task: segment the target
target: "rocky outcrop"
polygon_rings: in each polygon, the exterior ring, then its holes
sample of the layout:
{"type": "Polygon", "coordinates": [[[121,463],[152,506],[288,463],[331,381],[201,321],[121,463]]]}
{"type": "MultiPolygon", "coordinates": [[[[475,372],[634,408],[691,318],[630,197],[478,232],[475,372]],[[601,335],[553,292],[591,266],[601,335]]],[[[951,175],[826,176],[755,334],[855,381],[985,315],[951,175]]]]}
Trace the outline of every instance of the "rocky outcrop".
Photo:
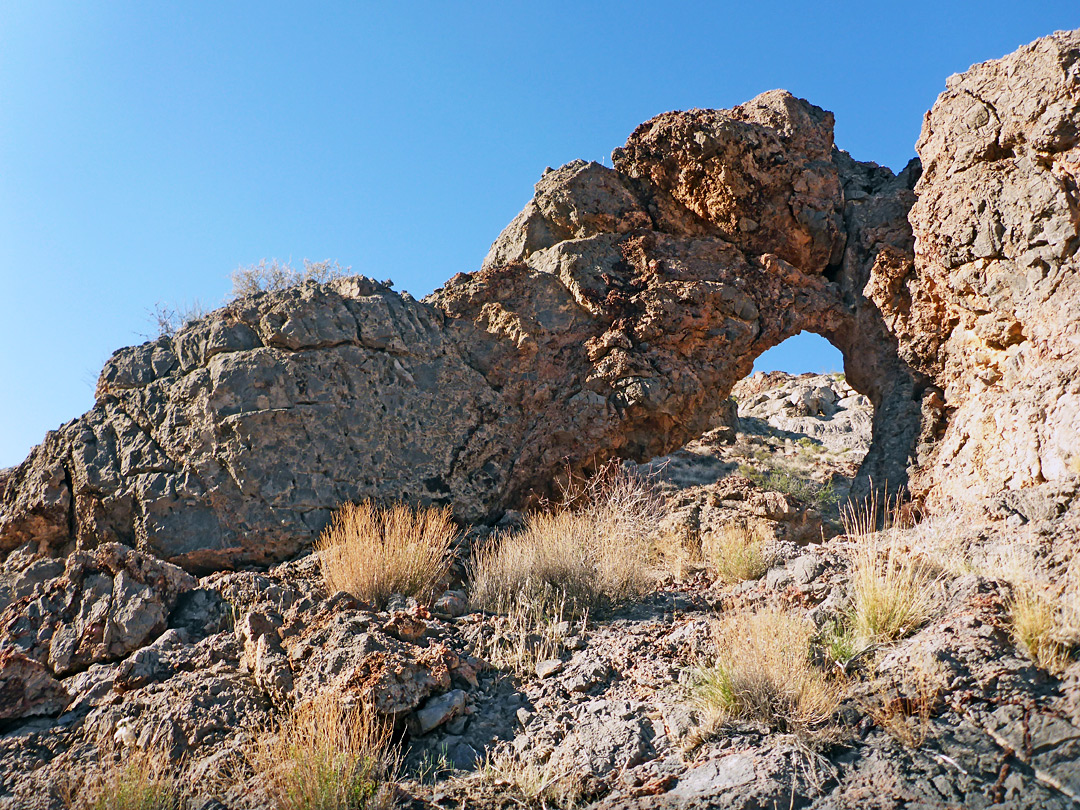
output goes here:
{"type": "MultiPolygon", "coordinates": [[[[1077,253],[1080,242],[1080,31],[1044,38],[999,61],[984,63],[952,78],[926,118],[917,148],[924,166],[910,220],[917,240],[914,266],[882,274],[867,292],[884,314],[907,362],[931,379],[937,391],[929,405],[914,489],[937,509],[981,498],[1001,501],[1004,493],[1038,489],[1050,504],[1075,492],[1080,468],[1080,277],[1077,253]]],[[[1004,504],[1004,514],[1018,511],[1004,504]]]]}
{"type": "Polygon", "coordinates": [[[846,352],[850,383],[870,397],[880,413],[864,476],[900,484],[919,425],[918,391],[880,317],[860,292],[879,263],[910,262],[911,237],[905,220],[915,171],[896,177],[881,167],[856,163],[832,146],[832,114],[777,90],[732,110],[667,113],[639,127],[614,155],[615,169],[578,161],[543,176],[532,201],[495,242],[481,272],[458,275],[423,303],[361,277],[241,299],[169,337],[115,353],[101,373],[94,410],[55,432],[0,484],[0,552],[22,547],[50,554],[114,541],[133,545],[194,571],[286,559],[312,540],[340,502],[368,497],[450,503],[465,521],[490,517],[547,489],[565,464],[582,469],[618,456],[644,460],[671,451],[711,427],[714,414],[760,352],[806,329],[824,335],[846,352]]]}
{"type": "Polygon", "coordinates": [[[120,541],[196,571],[286,559],[311,541],[340,502],[368,498],[450,503],[464,521],[491,518],[548,490],[559,469],[592,467],[615,455],[640,461],[670,452],[713,426],[716,411],[762,351],[804,330],[824,335],[844,353],[847,382],[874,405],[873,439],[852,492],[866,493],[870,483],[896,490],[918,466],[914,489],[929,504],[1043,486],[1068,502],[1080,473],[1077,301],[1077,38],[1063,33],[955,78],[928,116],[919,147],[927,171],[915,162],[900,174],[855,161],[832,145],[832,114],[778,90],[733,109],[666,113],[640,126],[613,156],[614,169],[578,160],[541,177],[533,199],[497,239],[479,272],[457,275],[422,303],[362,277],[244,298],[169,337],[118,352],[104,367],[93,410],[48,436],[25,463],[0,477],[0,554],[21,548],[29,558],[120,541]]]}

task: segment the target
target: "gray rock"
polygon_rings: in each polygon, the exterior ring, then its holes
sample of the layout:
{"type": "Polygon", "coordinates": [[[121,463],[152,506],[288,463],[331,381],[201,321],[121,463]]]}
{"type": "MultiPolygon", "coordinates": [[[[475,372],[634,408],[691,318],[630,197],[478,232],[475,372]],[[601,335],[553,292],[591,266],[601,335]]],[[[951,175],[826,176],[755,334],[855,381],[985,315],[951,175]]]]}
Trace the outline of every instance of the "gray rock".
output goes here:
{"type": "Polygon", "coordinates": [[[447,693],[430,698],[413,716],[417,733],[423,734],[427,733],[455,717],[464,709],[466,697],[465,692],[461,690],[454,690],[447,693]]]}
{"type": "Polygon", "coordinates": [[[537,663],[535,669],[537,676],[541,678],[547,678],[562,671],[565,665],[563,661],[559,659],[549,659],[537,663]]]}

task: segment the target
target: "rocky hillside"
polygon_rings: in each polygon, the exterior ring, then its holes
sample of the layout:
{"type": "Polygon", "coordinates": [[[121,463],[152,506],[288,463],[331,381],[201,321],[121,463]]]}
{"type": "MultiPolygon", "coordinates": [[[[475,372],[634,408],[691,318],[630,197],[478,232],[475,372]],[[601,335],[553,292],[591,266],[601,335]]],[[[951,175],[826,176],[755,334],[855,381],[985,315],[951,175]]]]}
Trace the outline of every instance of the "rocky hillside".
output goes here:
{"type": "Polygon", "coordinates": [[[1080,318],[1080,32],[1057,34],[952,78],[925,120],[916,160],[900,174],[852,159],[832,143],[832,114],[778,90],[731,109],[666,113],[638,127],[613,155],[613,168],[577,161],[544,174],[529,205],[500,234],[478,272],[457,275],[422,302],[361,276],[245,296],[170,336],[116,352],[100,374],[94,409],[49,434],[21,466],[0,472],[0,808],[115,807],[138,787],[160,808],[291,807],[281,781],[298,772],[297,750],[333,773],[320,784],[349,788],[334,806],[467,807],[1074,807],[1080,804],[1080,318]],[[427,530],[397,559],[388,552],[391,522],[339,546],[342,504],[365,501],[451,507],[458,528],[420,576],[427,530]],[[824,336],[844,354],[844,375],[748,375],[761,352],[806,329],[824,336]],[[405,570],[382,594],[363,580],[405,570]]]}

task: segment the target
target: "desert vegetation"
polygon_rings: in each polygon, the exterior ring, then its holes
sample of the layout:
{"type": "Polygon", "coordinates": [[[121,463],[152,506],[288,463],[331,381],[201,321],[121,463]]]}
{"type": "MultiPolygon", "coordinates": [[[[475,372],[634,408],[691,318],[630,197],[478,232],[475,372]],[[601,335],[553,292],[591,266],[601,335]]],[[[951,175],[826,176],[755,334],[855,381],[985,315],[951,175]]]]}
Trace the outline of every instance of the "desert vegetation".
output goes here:
{"type": "Polygon", "coordinates": [[[358,504],[346,504],[337,511],[315,545],[324,578],[330,591],[346,591],[359,598],[377,605],[383,605],[392,594],[402,594],[428,600],[446,575],[451,562],[451,545],[458,531],[449,508],[413,507],[403,504],[384,507],[366,501],[358,504]]]}
{"type": "Polygon", "coordinates": [[[771,560],[767,550],[767,542],[760,531],[743,523],[726,524],[719,532],[707,534],[702,540],[702,552],[705,562],[721,582],[732,583],[759,578],[769,569],[771,560]]]}
{"type": "Polygon", "coordinates": [[[327,690],[295,707],[286,717],[276,731],[266,734],[256,743],[251,756],[251,762],[276,810],[380,810],[392,807],[392,783],[397,764],[390,743],[390,727],[386,720],[378,718],[371,707],[362,703],[346,703],[343,695],[327,690]]]}
{"type": "Polygon", "coordinates": [[[179,810],[184,797],[182,789],[174,774],[174,767],[165,756],[142,750],[122,756],[109,756],[103,759],[100,769],[92,772],[77,786],[68,790],[66,805],[74,810],[179,810]]]}
{"type": "Polygon", "coordinates": [[[473,599],[478,606],[498,612],[511,612],[527,604],[537,614],[546,614],[558,607],[572,619],[585,612],[641,595],[655,582],[653,564],[656,558],[653,539],[662,510],[661,500],[645,480],[617,465],[610,465],[589,480],[566,490],[561,504],[548,511],[534,511],[525,516],[523,528],[496,536],[493,542],[477,550],[470,565],[473,599]]]}
{"type": "Polygon", "coordinates": [[[264,259],[254,264],[238,267],[231,275],[232,289],[228,298],[236,299],[264,292],[279,291],[309,281],[322,283],[348,275],[351,268],[343,267],[334,260],[313,261],[304,259],[300,268],[295,267],[289,262],[276,259],[264,259]]]}
{"type": "Polygon", "coordinates": [[[736,719],[758,720],[783,731],[813,732],[821,730],[829,721],[839,702],[840,688],[810,661],[810,644],[814,634],[814,626],[804,618],[774,607],[722,614],[712,629],[717,655],[714,664],[700,672],[696,689],[697,699],[713,725],[736,719]]]}

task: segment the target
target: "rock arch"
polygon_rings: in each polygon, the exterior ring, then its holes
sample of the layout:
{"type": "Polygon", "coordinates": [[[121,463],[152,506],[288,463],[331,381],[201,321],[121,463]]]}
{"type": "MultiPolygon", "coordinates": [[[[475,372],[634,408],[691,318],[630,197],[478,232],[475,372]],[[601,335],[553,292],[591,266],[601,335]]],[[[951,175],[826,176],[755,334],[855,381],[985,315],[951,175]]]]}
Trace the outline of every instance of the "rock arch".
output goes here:
{"type": "Polygon", "coordinates": [[[823,335],[843,352],[848,380],[875,403],[874,442],[859,479],[902,485],[918,441],[926,380],[909,369],[868,290],[881,297],[912,267],[913,241],[907,221],[918,164],[897,176],[878,165],[858,163],[833,147],[831,114],[778,90],[735,108],[663,114],[639,127],[613,156],[614,168],[577,161],[543,175],[531,201],[498,238],[479,272],[456,276],[422,302],[361,277],[240,299],[174,336],[117,352],[101,374],[94,409],[54,433],[0,481],[0,553],[25,544],[49,553],[111,540],[135,544],[196,571],[286,558],[312,539],[338,503],[363,496],[451,502],[464,519],[487,518],[545,488],[564,463],[585,467],[616,455],[642,460],[669,452],[707,430],[714,411],[761,352],[804,330],[823,335]]]}

